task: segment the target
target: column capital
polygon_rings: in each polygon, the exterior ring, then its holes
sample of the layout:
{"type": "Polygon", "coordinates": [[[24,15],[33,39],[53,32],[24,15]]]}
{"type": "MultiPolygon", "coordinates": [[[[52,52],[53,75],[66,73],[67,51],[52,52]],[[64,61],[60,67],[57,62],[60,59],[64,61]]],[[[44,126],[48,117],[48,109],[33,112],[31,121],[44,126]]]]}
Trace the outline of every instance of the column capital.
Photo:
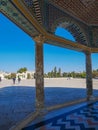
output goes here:
{"type": "Polygon", "coordinates": [[[46,37],[44,35],[40,34],[34,37],[33,38],[35,42],[39,44],[43,44],[46,40],[46,37]]]}
{"type": "Polygon", "coordinates": [[[92,53],[89,51],[85,51],[83,52],[87,55],[90,55],[92,53]]]}

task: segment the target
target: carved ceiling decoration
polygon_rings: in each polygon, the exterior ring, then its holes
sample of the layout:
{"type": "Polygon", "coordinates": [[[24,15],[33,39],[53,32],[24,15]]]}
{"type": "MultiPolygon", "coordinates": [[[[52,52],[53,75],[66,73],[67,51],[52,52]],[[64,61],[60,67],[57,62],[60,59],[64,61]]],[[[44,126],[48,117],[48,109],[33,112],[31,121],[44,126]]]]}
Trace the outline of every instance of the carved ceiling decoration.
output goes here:
{"type": "Polygon", "coordinates": [[[9,3],[9,0],[2,0],[0,4],[1,10],[1,12],[5,15],[12,21],[21,28],[28,34],[31,36],[34,36],[39,34],[34,27],[35,26],[32,26],[31,22],[27,20],[21,12],[14,6],[13,5],[10,1],[9,3]]]}
{"type": "Polygon", "coordinates": [[[92,29],[93,33],[93,43],[95,47],[98,47],[98,27],[95,27],[92,29]]]}
{"type": "MultiPolygon", "coordinates": [[[[0,11],[5,15],[12,21],[17,25],[29,35],[32,37],[38,36],[41,33],[47,37],[48,37],[49,34],[54,35],[54,33],[57,27],[60,26],[68,30],[74,37],[80,46],[82,45],[86,47],[91,47],[95,48],[98,47],[98,0],[20,0],[0,0],[0,11]]],[[[47,41],[53,41],[48,39],[47,41]]]]}
{"type": "Polygon", "coordinates": [[[86,40],[86,38],[84,34],[79,27],[74,24],[71,25],[67,27],[67,28],[70,33],[71,31],[71,33],[74,37],[76,41],[82,44],[87,45],[88,44],[86,40]]]}
{"type": "Polygon", "coordinates": [[[49,0],[49,2],[55,6],[56,6],[63,11],[68,13],[74,17],[75,17],[80,20],[86,23],[86,24],[97,25],[98,25],[98,1],[96,0],[72,0],[68,2],[65,2],[65,0],[49,0]]]}
{"type": "Polygon", "coordinates": [[[41,1],[37,0],[22,0],[25,5],[26,5],[29,10],[36,18],[41,25],[43,20],[42,19],[42,15],[41,6],[42,8],[41,3],[42,5],[41,1]]]}
{"type": "Polygon", "coordinates": [[[57,8],[50,4],[49,4],[47,8],[48,11],[49,9],[49,15],[48,13],[47,20],[49,16],[49,20],[47,24],[49,29],[51,32],[55,33],[56,28],[59,26],[64,28],[68,30],[74,37],[76,41],[84,45],[88,45],[88,39],[87,41],[88,37],[87,39],[88,35],[87,37],[88,34],[87,29],[88,29],[86,25],[85,24],[80,22],[78,23],[79,22],[75,19],[71,17],[65,13],[61,11],[57,8]],[[52,13],[53,12],[55,13],[52,13]]]}
{"type": "Polygon", "coordinates": [[[86,7],[93,3],[95,0],[81,0],[81,1],[86,7]]]}
{"type": "Polygon", "coordinates": [[[28,6],[30,7],[34,6],[33,5],[34,0],[24,0],[25,4],[26,2],[28,6]]]}
{"type": "Polygon", "coordinates": [[[61,20],[59,25],[59,22],[58,22],[56,27],[58,27],[58,26],[62,28],[66,29],[72,34],[75,39],[75,41],[76,41],[82,44],[83,45],[88,45],[87,38],[86,40],[87,35],[86,37],[85,34],[83,30],[84,29],[81,29],[77,24],[76,25],[74,21],[74,23],[70,22],[69,23],[65,21],[61,23],[61,20]]]}

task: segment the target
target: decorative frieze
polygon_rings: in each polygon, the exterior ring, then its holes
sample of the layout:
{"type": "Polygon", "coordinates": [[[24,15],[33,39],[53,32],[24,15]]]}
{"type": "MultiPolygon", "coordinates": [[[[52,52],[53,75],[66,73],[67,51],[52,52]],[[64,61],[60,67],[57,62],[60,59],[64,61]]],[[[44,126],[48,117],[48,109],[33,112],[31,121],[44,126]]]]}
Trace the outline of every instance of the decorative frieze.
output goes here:
{"type": "Polygon", "coordinates": [[[42,15],[41,9],[42,7],[40,5],[40,1],[38,0],[23,0],[24,3],[30,12],[30,14],[31,12],[33,16],[34,15],[40,24],[42,24],[42,20],[43,22],[42,18],[43,20],[42,15]]]}
{"type": "MultiPolygon", "coordinates": [[[[34,36],[38,34],[37,30],[35,28],[28,19],[26,19],[24,15],[17,9],[19,8],[16,8],[13,4],[13,3],[8,0],[0,0],[0,11],[4,14],[10,19],[11,19],[11,21],[15,23],[17,25],[24,31],[31,36],[34,36]]],[[[21,3],[22,2],[18,3],[21,4],[21,3]]]]}
{"type": "Polygon", "coordinates": [[[94,47],[98,47],[98,27],[94,27],[92,30],[93,34],[93,45],[94,47]]]}

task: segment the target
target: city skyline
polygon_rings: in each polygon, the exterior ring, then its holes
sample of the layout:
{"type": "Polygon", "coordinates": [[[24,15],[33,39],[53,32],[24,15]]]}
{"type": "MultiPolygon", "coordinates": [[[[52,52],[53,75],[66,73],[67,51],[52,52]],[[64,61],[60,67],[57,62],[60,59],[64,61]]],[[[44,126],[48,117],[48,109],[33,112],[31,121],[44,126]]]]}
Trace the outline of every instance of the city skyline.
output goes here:
{"type": "MultiPolygon", "coordinates": [[[[0,44],[1,42],[0,51],[0,61],[1,59],[0,70],[1,70],[9,72],[16,72],[19,68],[26,67],[29,69],[27,70],[35,70],[35,43],[33,39],[29,36],[13,23],[2,14],[0,14],[0,44]]],[[[67,72],[74,71],[78,72],[81,71],[85,71],[85,56],[82,52],[78,52],[73,50],[68,50],[70,49],[63,48],[56,46],[50,45],[46,43],[44,45],[44,71],[45,73],[50,71],[56,66],[57,68],[61,68],[63,72],[67,72]]],[[[58,27],[55,33],[55,34],[70,40],[75,41],[75,40],[71,34],[69,32],[62,28],[58,27]]],[[[98,58],[98,54],[92,54],[92,69],[98,69],[98,64],[97,60],[98,58]]]]}

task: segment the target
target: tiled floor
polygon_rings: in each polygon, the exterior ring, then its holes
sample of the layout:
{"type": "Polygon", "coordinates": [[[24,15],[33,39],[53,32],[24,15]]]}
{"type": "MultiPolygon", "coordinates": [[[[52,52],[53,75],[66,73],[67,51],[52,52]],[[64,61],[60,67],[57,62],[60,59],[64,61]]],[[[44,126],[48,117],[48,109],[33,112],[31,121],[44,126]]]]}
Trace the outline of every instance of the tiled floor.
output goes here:
{"type": "Polygon", "coordinates": [[[53,112],[52,112],[45,116],[40,118],[38,122],[38,120],[35,121],[27,127],[22,130],[98,130],[98,101],[93,103],[88,104],[86,103],[82,103],[82,104],[71,107],[70,107],[53,112]]]}
{"type": "MultiPolygon", "coordinates": [[[[32,113],[35,111],[35,103],[36,93],[35,88],[36,90],[35,83],[35,79],[29,79],[27,80],[22,80],[19,85],[17,81],[15,85],[14,86],[12,80],[2,80],[2,82],[0,82],[0,130],[8,130],[14,126],[18,126],[16,125],[21,122],[26,118],[32,113]]],[[[44,78],[45,84],[45,106],[48,108],[62,104],[66,104],[72,102],[82,99],[86,98],[86,80],[84,79],[72,79],[68,80],[65,78],[46,78],[45,80],[44,78]]],[[[93,83],[94,91],[93,93],[94,97],[98,97],[98,79],[93,79],[93,83]]],[[[50,116],[48,119],[51,118],[50,116]]],[[[45,119],[46,121],[46,116],[45,119]]],[[[60,113],[59,114],[60,116],[60,113]]]]}

